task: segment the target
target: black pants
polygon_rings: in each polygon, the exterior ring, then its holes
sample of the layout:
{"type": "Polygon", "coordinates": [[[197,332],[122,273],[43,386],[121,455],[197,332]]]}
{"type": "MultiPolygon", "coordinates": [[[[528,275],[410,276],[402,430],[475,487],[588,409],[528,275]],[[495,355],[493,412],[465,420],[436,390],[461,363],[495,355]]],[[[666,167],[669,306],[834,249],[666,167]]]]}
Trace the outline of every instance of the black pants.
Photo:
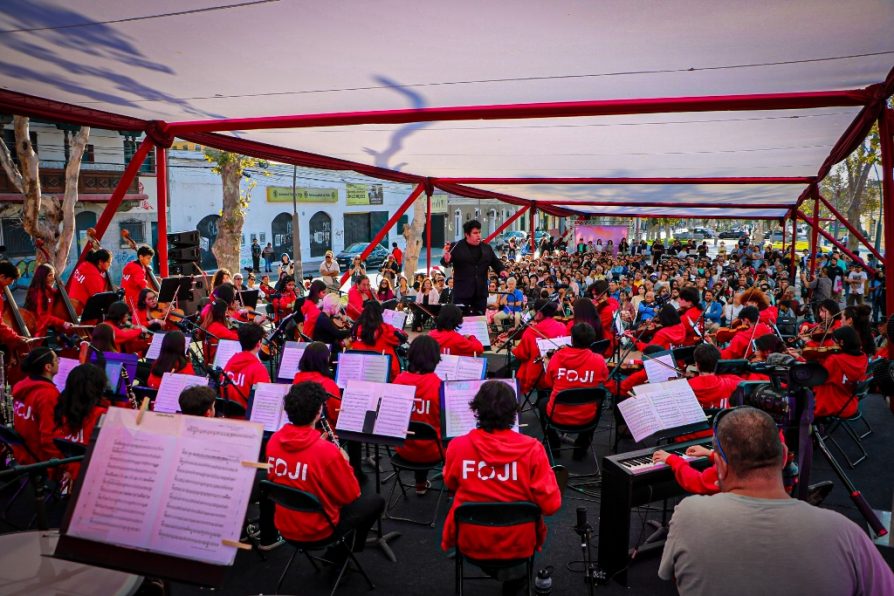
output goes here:
{"type": "MultiPolygon", "coordinates": [[[[578,433],[574,443],[574,447],[576,451],[581,452],[589,448],[593,438],[594,430],[578,433]]],[[[556,449],[561,447],[561,440],[556,430],[549,428],[546,432],[546,437],[549,444],[552,449],[556,449]]],[[[548,396],[545,398],[541,396],[537,404],[539,414],[543,427],[546,428],[547,417],[546,419],[547,405],[549,402],[548,396]]]]}
{"type": "Polygon", "coordinates": [[[385,505],[385,501],[382,495],[372,494],[363,494],[356,500],[343,507],[340,511],[340,518],[335,531],[338,535],[351,530],[355,530],[354,540],[351,546],[353,552],[359,552],[363,550],[369,531],[383,513],[385,505]]]}
{"type": "Polygon", "coordinates": [[[253,269],[256,273],[260,271],[260,256],[254,257],[256,256],[252,256],[253,269]]]}

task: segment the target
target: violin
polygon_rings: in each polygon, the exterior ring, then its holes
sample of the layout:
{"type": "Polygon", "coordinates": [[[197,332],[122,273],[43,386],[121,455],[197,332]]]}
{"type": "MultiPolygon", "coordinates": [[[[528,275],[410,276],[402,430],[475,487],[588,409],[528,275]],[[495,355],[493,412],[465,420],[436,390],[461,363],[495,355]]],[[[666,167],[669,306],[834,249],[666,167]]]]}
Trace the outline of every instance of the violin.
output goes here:
{"type": "Polygon", "coordinates": [[[805,347],[801,353],[802,358],[808,361],[818,361],[823,359],[830,355],[840,353],[842,349],[836,345],[834,346],[827,346],[805,347]]]}
{"type": "Polygon", "coordinates": [[[736,334],[740,331],[749,329],[751,325],[749,321],[744,319],[735,318],[728,327],[720,327],[714,333],[707,334],[715,338],[716,341],[722,343],[727,343],[731,341],[736,334]]]}

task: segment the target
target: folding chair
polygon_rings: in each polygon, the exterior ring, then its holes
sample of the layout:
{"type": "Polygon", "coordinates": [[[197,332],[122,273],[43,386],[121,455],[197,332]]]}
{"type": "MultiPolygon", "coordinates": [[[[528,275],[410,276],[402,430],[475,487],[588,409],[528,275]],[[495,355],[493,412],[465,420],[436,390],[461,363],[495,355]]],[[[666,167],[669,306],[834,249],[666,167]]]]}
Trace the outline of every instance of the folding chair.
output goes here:
{"type": "Polygon", "coordinates": [[[525,564],[528,582],[528,595],[533,596],[533,581],[534,559],[536,551],[536,540],[532,540],[531,554],[523,558],[511,559],[478,559],[466,556],[460,548],[462,527],[466,525],[482,526],[494,528],[508,527],[526,524],[533,524],[532,533],[536,535],[536,525],[541,517],[541,511],[536,504],[526,501],[516,502],[489,502],[465,503],[454,509],[456,554],[455,559],[455,594],[462,596],[464,580],[493,579],[489,576],[481,576],[465,577],[464,572],[464,560],[484,569],[508,569],[525,564]]]}
{"type": "MultiPolygon", "coordinates": [[[[608,390],[601,386],[583,388],[567,389],[559,392],[556,396],[551,407],[547,407],[545,415],[541,421],[546,449],[551,463],[555,464],[554,451],[559,452],[574,449],[574,447],[559,447],[554,449],[550,444],[547,435],[549,430],[554,430],[558,433],[570,433],[595,432],[599,424],[605,400],[608,394],[608,390]],[[560,424],[553,421],[552,417],[558,405],[571,406],[596,405],[596,412],[593,418],[584,424],[576,425],[560,424]]],[[[595,441],[591,441],[589,447],[596,466],[595,476],[600,474],[599,463],[595,448],[595,441]]]]}
{"type": "Polygon", "coordinates": [[[215,398],[215,412],[217,417],[232,418],[245,418],[247,409],[238,402],[218,397],[219,398],[215,398]]]}
{"type": "Polygon", "coordinates": [[[334,595],[349,563],[353,562],[358,571],[362,574],[368,585],[370,590],[376,588],[353,554],[348,538],[354,536],[355,530],[350,530],[340,533],[336,533],[336,527],[332,520],[326,512],[322,504],[316,496],[308,492],[266,480],[261,480],[260,485],[262,498],[269,498],[277,505],[294,511],[308,513],[316,513],[323,516],[333,532],[329,537],[318,541],[304,542],[285,539],[295,549],[280,577],[275,592],[279,593],[281,586],[296,555],[300,552],[306,556],[316,571],[320,569],[310,552],[325,549],[331,546],[344,549],[347,556],[340,568],[337,578],[333,586],[330,596],[334,595]]]}
{"type": "MultiPolygon", "coordinates": [[[[9,452],[11,457],[10,462],[15,463],[15,452],[17,448],[23,450],[33,462],[41,461],[27,445],[21,435],[12,428],[4,425],[0,425],[0,441],[6,448],[9,452]]],[[[29,479],[27,476],[14,479],[0,486],[0,492],[4,492],[7,488],[19,484],[7,502],[3,514],[3,520],[11,526],[21,530],[27,529],[16,525],[6,519],[8,513],[28,484],[29,479]]]]}
{"type": "Polygon", "coordinates": [[[823,421],[825,426],[822,438],[829,441],[844,458],[851,470],[868,458],[868,452],[863,444],[862,439],[870,435],[873,431],[863,416],[860,407],[860,403],[868,394],[872,381],[871,377],[855,385],[852,399],[857,400],[857,413],[848,418],[832,416],[825,417],[823,421]],[[839,442],[832,434],[842,427],[857,449],[860,456],[852,460],[839,442]],[[861,420],[867,426],[867,431],[859,435],[850,424],[861,420]]]}
{"type": "Polygon", "coordinates": [[[408,499],[407,488],[414,488],[415,484],[408,484],[404,483],[401,476],[402,472],[428,471],[434,469],[439,470],[439,476],[444,464],[444,454],[443,447],[435,429],[427,423],[416,421],[410,421],[408,431],[413,433],[412,437],[413,441],[421,441],[436,442],[440,458],[436,461],[419,463],[408,461],[396,452],[390,456],[390,461],[394,471],[394,483],[389,494],[385,511],[385,516],[389,519],[435,527],[439,508],[446,486],[441,482],[433,515],[430,521],[425,521],[391,515],[400,497],[394,498],[395,489],[399,486],[404,500],[408,499]]]}

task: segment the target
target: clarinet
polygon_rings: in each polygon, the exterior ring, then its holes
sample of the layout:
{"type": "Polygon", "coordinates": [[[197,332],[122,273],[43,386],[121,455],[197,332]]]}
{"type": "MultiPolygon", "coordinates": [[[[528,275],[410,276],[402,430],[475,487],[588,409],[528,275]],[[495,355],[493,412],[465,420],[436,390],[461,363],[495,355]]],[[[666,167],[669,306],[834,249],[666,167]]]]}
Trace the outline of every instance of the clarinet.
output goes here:
{"type": "Polygon", "coordinates": [[[130,379],[125,366],[122,365],[120,375],[125,385],[125,389],[127,398],[131,405],[134,410],[138,410],[140,408],[140,404],[138,403],[137,398],[132,388],[130,379]]]}
{"type": "Polygon", "coordinates": [[[323,430],[327,437],[336,447],[340,449],[341,447],[337,436],[334,432],[332,428],[324,414],[320,417],[320,424],[323,430]]]}
{"type": "Polygon", "coordinates": [[[0,351],[0,415],[2,415],[4,424],[11,425],[14,423],[14,405],[12,396],[6,385],[5,360],[4,354],[0,351]]]}

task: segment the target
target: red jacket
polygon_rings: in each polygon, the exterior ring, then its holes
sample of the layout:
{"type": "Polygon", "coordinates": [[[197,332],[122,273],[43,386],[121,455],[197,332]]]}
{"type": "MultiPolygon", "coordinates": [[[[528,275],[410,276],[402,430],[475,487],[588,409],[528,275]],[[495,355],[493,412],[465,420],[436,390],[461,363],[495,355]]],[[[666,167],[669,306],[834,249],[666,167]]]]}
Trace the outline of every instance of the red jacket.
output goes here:
{"type": "Polygon", "coordinates": [[[391,356],[391,370],[390,379],[394,379],[400,372],[400,365],[395,348],[399,346],[401,341],[398,337],[398,332],[392,325],[383,322],[374,335],[376,342],[372,345],[368,345],[360,340],[362,328],[359,325],[356,330],[356,335],[357,339],[353,341],[351,348],[353,350],[368,351],[391,356]]]}
{"type": "Polygon", "coordinates": [[[135,309],[137,306],[140,292],[148,286],[147,280],[146,271],[142,264],[138,260],[127,262],[122,271],[121,287],[125,292],[125,302],[131,309],[135,309]]]}
{"type": "Polygon", "coordinates": [[[321,312],[318,305],[309,300],[305,300],[301,307],[301,311],[304,317],[303,330],[303,334],[309,338],[313,338],[314,327],[321,312]]]}
{"type": "Polygon", "coordinates": [[[79,264],[75,269],[69,279],[67,287],[70,299],[79,302],[82,310],[88,299],[95,294],[103,292],[107,290],[107,280],[104,273],[99,270],[94,264],[84,261],[79,264]]]}
{"type": "MultiPolygon", "coordinates": [[[[414,406],[411,415],[411,421],[425,422],[434,428],[440,441],[441,436],[440,425],[440,392],[442,381],[435,373],[419,374],[406,371],[399,374],[394,380],[393,384],[416,386],[414,406]]],[[[403,446],[396,449],[396,453],[409,461],[419,463],[440,462],[442,452],[437,443],[430,441],[421,441],[407,440],[403,446]]]]}
{"type": "Polygon", "coordinates": [[[48,288],[42,291],[38,289],[38,296],[33,313],[38,325],[34,336],[41,337],[48,335],[48,330],[52,329],[58,333],[62,331],[66,321],[51,314],[54,307],[54,303],[58,297],[58,291],[54,288],[48,288]]]}
{"type": "Polygon", "coordinates": [[[687,492],[700,495],[711,495],[719,492],[717,469],[715,465],[712,465],[702,471],[699,471],[689,465],[687,460],[677,455],[672,454],[667,458],[666,463],[673,471],[677,483],[687,492]]]}
{"type": "Polygon", "coordinates": [[[295,301],[298,299],[298,294],[294,290],[291,292],[283,292],[280,297],[273,299],[274,314],[274,318],[277,323],[287,316],[292,313],[295,301]]]}
{"type": "MultiPolygon", "coordinates": [[[[64,457],[52,440],[57,438],[85,445],[89,444],[94,429],[101,416],[105,414],[108,408],[104,406],[96,406],[85,418],[80,431],[74,432],[68,426],[67,421],[64,420],[61,427],[56,426],[53,416],[42,417],[40,421],[40,440],[42,453],[47,459],[64,457]]],[[[73,481],[79,473],[80,463],[65,465],[63,472],[67,472],[73,481]]]]}
{"type": "MultiPolygon", "coordinates": [[[[455,546],[456,530],[453,511],[465,502],[496,502],[529,501],[538,505],[544,515],[553,515],[561,505],[561,494],[542,444],[535,439],[510,430],[499,430],[491,433],[476,428],[466,435],[453,439],[448,446],[443,476],[448,489],[454,493],[453,505],[445,521],[441,546],[445,550],[455,546]]],[[[459,546],[464,554],[472,558],[489,559],[503,559],[524,558],[534,548],[541,549],[546,536],[546,526],[542,519],[535,527],[529,524],[517,526],[493,528],[464,525],[459,546]]]]}
{"type": "MultiPolygon", "coordinates": [[[[645,369],[641,369],[629,375],[629,376],[622,380],[620,392],[622,397],[626,397],[631,393],[633,388],[637,386],[648,382],[648,377],[645,369]]],[[[615,382],[610,385],[615,388],[615,382]]]]}
{"type": "Polygon", "coordinates": [[[123,328],[109,320],[105,322],[113,329],[115,345],[119,352],[144,352],[148,345],[146,341],[141,338],[142,330],[138,328],[123,328]]]}
{"type": "Polygon", "coordinates": [[[433,330],[429,334],[432,338],[436,340],[440,346],[441,352],[459,356],[482,356],[484,352],[484,348],[481,342],[474,336],[464,336],[453,330],[448,331],[442,330],[433,330]]]}
{"type": "MultiPolygon", "coordinates": [[[[17,333],[13,328],[8,326],[0,320],[0,342],[11,349],[15,349],[21,346],[24,348],[24,338],[17,333]]],[[[6,307],[6,297],[0,288],[0,318],[2,318],[2,314],[6,307]]]]}
{"type": "Polygon", "coordinates": [[[293,384],[310,381],[321,384],[326,391],[335,402],[327,400],[326,405],[326,417],[332,429],[334,429],[337,423],[341,399],[341,391],[334,380],[316,371],[304,372],[298,371],[293,380],[293,384]]]}
{"type": "Polygon", "coordinates": [[[693,306],[686,311],[681,317],[681,323],[683,324],[686,335],[685,343],[688,345],[695,343],[698,337],[692,325],[696,325],[699,330],[703,335],[704,331],[704,319],[701,319],[702,315],[702,311],[698,306],[693,306]]]}
{"type": "Polygon", "coordinates": [[[778,308],[775,306],[770,306],[763,310],[759,312],[759,322],[768,325],[776,323],[778,318],[778,308]]]}
{"type": "Polygon", "coordinates": [[[244,351],[233,355],[223,370],[232,383],[227,383],[225,390],[225,396],[229,399],[238,403],[247,408],[247,399],[253,386],[259,382],[269,383],[270,379],[267,369],[253,352],[244,351]]]}
{"type": "Polygon", "coordinates": [[[868,362],[866,354],[854,355],[842,353],[830,355],[821,361],[822,365],[828,372],[828,379],[821,385],[814,388],[815,402],[815,417],[830,416],[850,417],[857,413],[857,399],[854,395],[855,385],[866,377],[868,362]]]}
{"type": "Polygon", "coordinates": [[[584,424],[590,422],[596,414],[597,408],[596,404],[584,405],[560,405],[553,407],[556,395],[566,389],[601,386],[608,379],[608,371],[603,357],[586,348],[576,348],[568,346],[558,350],[549,361],[546,374],[553,389],[547,405],[547,412],[551,420],[558,424],[584,424]]]}
{"type": "Polygon", "coordinates": [[[738,385],[744,379],[732,374],[717,375],[710,373],[702,373],[695,377],[688,379],[689,384],[693,390],[702,408],[729,408],[729,398],[738,385]]]}
{"type": "Polygon", "coordinates": [[[754,354],[754,350],[751,344],[751,340],[756,339],[764,335],[774,333],[766,324],[758,322],[755,329],[753,328],[742,329],[735,334],[727,347],[721,351],[721,358],[725,360],[732,359],[740,359],[754,354]]]}
{"type": "Polygon", "coordinates": [[[59,392],[53,382],[41,377],[28,377],[16,383],[12,390],[14,413],[14,428],[22,437],[27,448],[19,447],[14,448],[16,460],[19,464],[27,464],[48,459],[44,454],[41,444],[40,426],[43,420],[52,420],[53,412],[58,400],[59,392]]]}
{"type": "Polygon", "coordinates": [[[215,357],[217,344],[219,340],[227,339],[228,340],[238,340],[238,335],[236,331],[217,321],[209,323],[206,328],[208,335],[204,343],[204,347],[203,351],[205,360],[208,364],[213,363],[215,357]]]}
{"type": "Polygon", "coordinates": [[[841,327],[841,321],[837,319],[829,326],[828,332],[824,334],[826,338],[822,341],[817,341],[810,339],[805,342],[805,347],[830,347],[836,345],[832,337],[833,331],[841,327]]]}
{"type": "Polygon", "coordinates": [[[517,374],[520,385],[520,389],[523,394],[529,393],[535,386],[545,389],[549,387],[546,381],[546,377],[542,363],[533,361],[540,356],[536,340],[543,337],[552,338],[566,336],[566,326],[552,317],[547,317],[533,325],[537,331],[529,327],[523,333],[520,342],[513,350],[512,354],[521,362],[517,374]]]}
{"type": "Polygon", "coordinates": [[[680,324],[664,327],[656,332],[652,339],[648,342],[636,341],[636,348],[641,351],[648,345],[658,345],[666,349],[670,349],[675,346],[679,346],[686,345],[687,339],[686,332],[682,322],[680,324]]]}
{"type": "Polygon", "coordinates": [[[348,304],[346,308],[346,313],[348,317],[354,320],[358,319],[363,309],[363,304],[368,300],[376,300],[374,294],[371,289],[367,292],[361,292],[358,286],[354,285],[348,292],[348,304]]]}
{"type": "MultiPolygon", "coordinates": [[[[155,389],[159,389],[162,377],[150,372],[146,385],[150,388],[155,389]]],[[[170,371],[168,372],[174,372],[178,374],[195,375],[195,371],[190,361],[188,359],[184,367],[178,370],[170,371]]]]}
{"type": "MultiPolygon", "coordinates": [[[[318,498],[334,524],[338,524],[341,508],[360,497],[360,488],[352,469],[335,445],[323,439],[317,429],[286,424],[270,438],[266,448],[267,460],[270,466],[268,477],[271,481],[309,492],[318,498]]],[[[324,539],[331,535],[331,528],[321,514],[297,512],[276,506],[275,525],[284,538],[299,541],[316,541],[324,539]]]]}

